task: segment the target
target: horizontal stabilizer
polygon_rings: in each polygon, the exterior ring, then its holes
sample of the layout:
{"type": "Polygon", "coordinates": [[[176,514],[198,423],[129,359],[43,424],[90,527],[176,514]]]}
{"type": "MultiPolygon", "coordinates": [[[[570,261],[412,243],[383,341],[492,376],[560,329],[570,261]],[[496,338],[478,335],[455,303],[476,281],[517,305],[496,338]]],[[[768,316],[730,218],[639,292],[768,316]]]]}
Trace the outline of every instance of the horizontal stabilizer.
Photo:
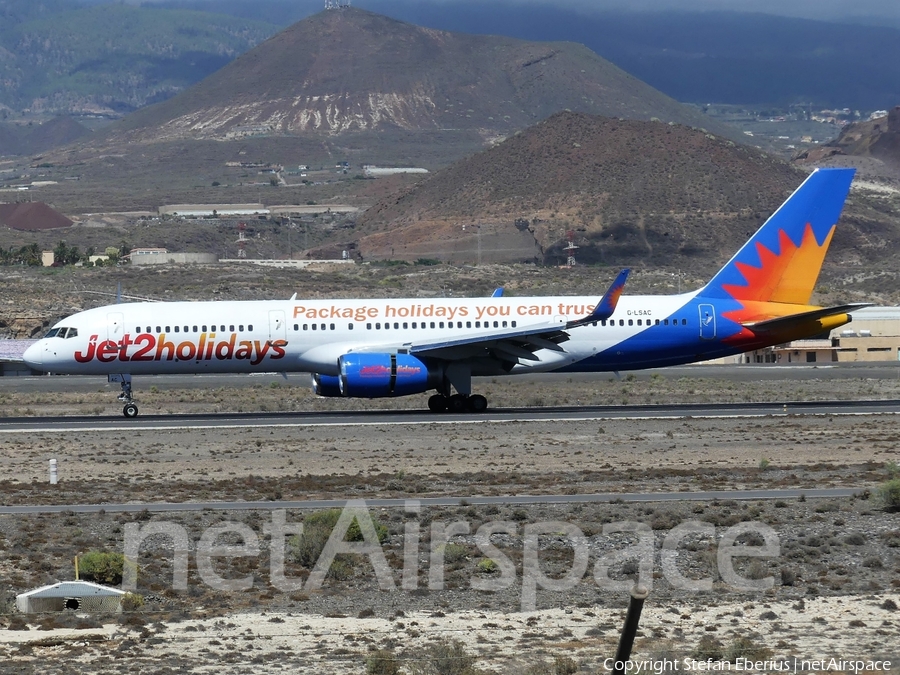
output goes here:
{"type": "Polygon", "coordinates": [[[631,270],[627,268],[621,271],[591,313],[585,317],[567,323],[566,328],[568,329],[607,319],[612,316],[615,310],[619,299],[623,291],[625,283],[631,270]]]}
{"type": "Polygon", "coordinates": [[[837,315],[846,314],[852,311],[873,305],[870,303],[852,303],[838,306],[829,307],[758,322],[750,322],[741,324],[757,334],[765,332],[779,332],[801,322],[813,321],[837,315]]]}

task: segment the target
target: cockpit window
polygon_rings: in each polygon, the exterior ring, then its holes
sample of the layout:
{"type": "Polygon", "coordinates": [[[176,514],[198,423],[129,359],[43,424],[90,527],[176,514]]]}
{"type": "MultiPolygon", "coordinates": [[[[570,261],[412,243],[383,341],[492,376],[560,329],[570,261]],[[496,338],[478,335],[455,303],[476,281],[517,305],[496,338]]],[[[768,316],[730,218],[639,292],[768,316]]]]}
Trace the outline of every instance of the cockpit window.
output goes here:
{"type": "Polygon", "coordinates": [[[49,338],[57,337],[65,339],[73,338],[77,336],[78,332],[76,328],[68,327],[55,327],[49,331],[44,337],[49,338]]]}

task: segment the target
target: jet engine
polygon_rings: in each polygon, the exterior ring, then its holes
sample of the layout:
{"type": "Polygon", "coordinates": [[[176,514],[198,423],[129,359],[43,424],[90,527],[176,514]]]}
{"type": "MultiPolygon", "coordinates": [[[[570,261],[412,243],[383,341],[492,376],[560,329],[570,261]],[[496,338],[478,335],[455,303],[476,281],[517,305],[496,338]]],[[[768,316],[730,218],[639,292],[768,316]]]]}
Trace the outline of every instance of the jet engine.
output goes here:
{"type": "Polygon", "coordinates": [[[339,397],[343,396],[340,389],[340,378],[337,376],[326,375],[315,373],[312,377],[312,383],[313,391],[316,395],[324,397],[339,397]]]}
{"type": "Polygon", "coordinates": [[[341,395],[349,397],[374,398],[400,396],[421,393],[437,387],[443,380],[443,372],[412,355],[405,354],[351,353],[340,357],[338,363],[340,370],[339,383],[341,395]]]}

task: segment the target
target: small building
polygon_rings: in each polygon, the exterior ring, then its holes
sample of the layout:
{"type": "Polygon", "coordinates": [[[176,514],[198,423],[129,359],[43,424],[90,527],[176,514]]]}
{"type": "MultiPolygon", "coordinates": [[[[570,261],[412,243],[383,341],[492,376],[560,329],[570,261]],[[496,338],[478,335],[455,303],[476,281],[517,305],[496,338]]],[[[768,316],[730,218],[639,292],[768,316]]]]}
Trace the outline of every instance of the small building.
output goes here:
{"type": "Polygon", "coordinates": [[[67,610],[91,612],[122,612],[121,600],[127,593],[121,590],[85,581],[66,581],[42,587],[16,596],[16,607],[21,613],[60,612],[67,610]]]}
{"type": "Polygon", "coordinates": [[[41,253],[41,262],[43,267],[52,267],[55,262],[55,256],[54,251],[50,250],[43,250],[41,253]]]}

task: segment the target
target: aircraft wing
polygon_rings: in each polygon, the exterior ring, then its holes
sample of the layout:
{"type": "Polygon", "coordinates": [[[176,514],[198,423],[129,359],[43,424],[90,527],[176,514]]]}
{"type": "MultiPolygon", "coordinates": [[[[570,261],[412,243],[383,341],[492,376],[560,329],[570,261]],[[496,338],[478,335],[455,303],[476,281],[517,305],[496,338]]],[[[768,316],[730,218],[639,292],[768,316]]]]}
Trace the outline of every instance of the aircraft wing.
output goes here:
{"type": "MultiPolygon", "coordinates": [[[[513,364],[525,361],[537,362],[541,360],[534,352],[544,349],[559,352],[566,352],[561,344],[570,339],[568,331],[574,328],[609,318],[614,312],[629,272],[627,268],[621,272],[590,314],[575,320],[556,320],[512,328],[495,329],[489,332],[483,331],[467,335],[462,333],[458,338],[446,338],[407,342],[394,347],[399,351],[417,355],[448,360],[458,360],[481,357],[490,357],[513,364]]],[[[382,351],[386,345],[374,345],[358,351],[382,351]]]]}

